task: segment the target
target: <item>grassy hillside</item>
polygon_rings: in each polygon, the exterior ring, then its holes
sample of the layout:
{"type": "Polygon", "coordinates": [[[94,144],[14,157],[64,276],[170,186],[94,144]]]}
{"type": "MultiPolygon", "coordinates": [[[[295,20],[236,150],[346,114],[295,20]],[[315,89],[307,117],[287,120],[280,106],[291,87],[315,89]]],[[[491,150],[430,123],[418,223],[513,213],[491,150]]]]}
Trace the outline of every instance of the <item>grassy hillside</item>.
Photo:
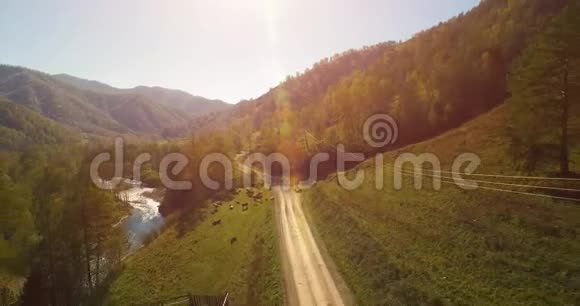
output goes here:
{"type": "MultiPolygon", "coordinates": [[[[224,203],[214,215],[209,212],[214,208],[208,208],[197,221],[192,217],[180,221],[166,230],[161,236],[127,260],[124,270],[111,286],[107,304],[112,305],[143,304],[161,301],[189,293],[203,295],[218,295],[229,291],[232,302],[238,305],[278,305],[282,303],[282,288],[273,212],[273,201],[267,200],[257,203],[242,192],[233,199],[224,203]],[[238,203],[249,202],[249,209],[245,212],[238,203]],[[220,225],[212,225],[213,220],[222,220],[220,225]],[[238,240],[231,243],[233,237],[238,240]],[[229,209],[230,205],[234,206],[233,210],[229,209]]],[[[271,196],[265,191],[266,200],[271,196]]]]}
{"type": "MultiPolygon", "coordinates": [[[[338,186],[335,178],[330,178],[304,193],[306,209],[310,220],[360,304],[384,305],[423,304],[515,305],[580,304],[580,239],[580,204],[573,202],[560,201],[484,190],[466,191],[444,182],[440,191],[434,191],[429,177],[424,180],[424,190],[415,191],[410,178],[406,178],[403,190],[395,191],[392,184],[393,173],[391,163],[399,152],[434,153],[441,159],[443,170],[449,171],[451,160],[461,152],[474,152],[483,159],[478,173],[516,173],[517,162],[510,158],[508,140],[504,136],[505,129],[509,127],[509,108],[502,106],[483,116],[441,136],[385,155],[385,189],[375,190],[373,159],[365,162],[356,169],[365,169],[366,180],[362,188],[349,192],[338,186]]],[[[577,143],[574,152],[580,152],[577,143]]]]}

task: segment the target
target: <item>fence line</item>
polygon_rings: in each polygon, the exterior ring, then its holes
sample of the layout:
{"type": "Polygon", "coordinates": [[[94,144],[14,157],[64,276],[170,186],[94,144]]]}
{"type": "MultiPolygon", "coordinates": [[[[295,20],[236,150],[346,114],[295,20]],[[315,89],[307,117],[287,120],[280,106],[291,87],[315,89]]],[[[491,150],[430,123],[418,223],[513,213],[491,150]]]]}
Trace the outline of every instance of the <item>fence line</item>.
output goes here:
{"type": "Polygon", "coordinates": [[[178,305],[199,306],[225,306],[229,305],[229,292],[224,295],[215,296],[203,295],[196,295],[190,294],[173,298],[159,303],[153,305],[168,306],[178,305]]]}

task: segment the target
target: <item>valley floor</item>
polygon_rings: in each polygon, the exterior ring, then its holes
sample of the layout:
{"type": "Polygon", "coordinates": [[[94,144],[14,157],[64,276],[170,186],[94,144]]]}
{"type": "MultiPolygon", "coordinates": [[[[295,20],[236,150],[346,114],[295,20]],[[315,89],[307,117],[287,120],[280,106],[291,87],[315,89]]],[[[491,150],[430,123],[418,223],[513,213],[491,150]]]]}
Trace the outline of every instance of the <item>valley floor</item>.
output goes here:
{"type": "Polygon", "coordinates": [[[268,192],[264,191],[264,201],[256,201],[243,192],[238,193],[231,201],[224,202],[214,215],[210,213],[214,206],[208,208],[199,219],[193,218],[177,221],[149,245],[140,250],[128,259],[122,272],[111,286],[106,305],[120,305],[158,303],[191,293],[197,295],[220,295],[228,292],[231,301],[237,305],[281,305],[283,300],[283,293],[274,220],[273,202],[268,192]],[[241,203],[248,203],[248,210],[243,211],[241,203]],[[219,219],[220,224],[212,225],[219,219]]]}

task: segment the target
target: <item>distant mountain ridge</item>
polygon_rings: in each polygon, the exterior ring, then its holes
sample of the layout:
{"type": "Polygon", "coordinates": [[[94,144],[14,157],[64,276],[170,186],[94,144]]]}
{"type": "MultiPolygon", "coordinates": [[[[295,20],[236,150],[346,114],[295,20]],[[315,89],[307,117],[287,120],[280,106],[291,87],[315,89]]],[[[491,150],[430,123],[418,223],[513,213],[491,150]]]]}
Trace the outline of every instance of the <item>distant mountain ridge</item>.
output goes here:
{"type": "Polygon", "coordinates": [[[55,78],[63,82],[68,83],[79,88],[97,91],[114,91],[119,89],[109,85],[98,81],[85,79],[73,76],[65,73],[60,73],[62,74],[57,74],[51,75],[55,78]]]}
{"type": "Polygon", "coordinates": [[[209,99],[199,96],[191,94],[181,90],[164,88],[159,86],[139,86],[132,88],[125,89],[117,88],[101,82],[93,80],[89,80],[80,78],[66,74],[54,74],[55,78],[79,88],[89,90],[100,92],[115,93],[140,94],[153,99],[162,104],[170,108],[176,109],[181,111],[197,113],[201,115],[211,112],[221,110],[221,108],[226,108],[231,105],[218,99],[209,99]]]}
{"type": "Polygon", "coordinates": [[[52,75],[26,68],[0,65],[0,96],[11,102],[29,109],[49,119],[85,134],[108,136],[119,134],[130,134],[142,136],[158,136],[173,137],[186,135],[190,132],[181,128],[194,118],[228,108],[229,104],[219,100],[213,100],[191,95],[186,92],[158,87],[147,87],[141,86],[130,89],[119,89],[97,81],[87,80],[64,74],[52,75]]]}

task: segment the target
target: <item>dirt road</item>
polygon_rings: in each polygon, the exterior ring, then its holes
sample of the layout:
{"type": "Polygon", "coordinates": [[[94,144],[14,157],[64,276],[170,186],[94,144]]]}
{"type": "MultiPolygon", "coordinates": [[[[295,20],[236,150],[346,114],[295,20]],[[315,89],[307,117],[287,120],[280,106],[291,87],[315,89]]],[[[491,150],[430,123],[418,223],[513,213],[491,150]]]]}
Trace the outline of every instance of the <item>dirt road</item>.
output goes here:
{"type": "MultiPolygon", "coordinates": [[[[276,199],[276,217],[278,230],[280,238],[287,304],[291,306],[302,305],[306,306],[323,305],[343,306],[350,303],[346,303],[339,291],[337,283],[326,264],[305,217],[300,200],[300,194],[292,190],[287,191],[280,187],[274,186],[272,191],[276,199]]],[[[247,174],[254,171],[262,180],[263,173],[238,161],[244,156],[240,154],[237,159],[240,170],[247,174]]]]}
{"type": "Polygon", "coordinates": [[[300,201],[300,194],[293,191],[285,191],[278,187],[272,187],[277,201],[276,214],[281,239],[282,253],[284,265],[285,280],[287,291],[288,304],[293,305],[345,305],[337,286],[324,260],[313,236],[304,214],[300,201]]]}

